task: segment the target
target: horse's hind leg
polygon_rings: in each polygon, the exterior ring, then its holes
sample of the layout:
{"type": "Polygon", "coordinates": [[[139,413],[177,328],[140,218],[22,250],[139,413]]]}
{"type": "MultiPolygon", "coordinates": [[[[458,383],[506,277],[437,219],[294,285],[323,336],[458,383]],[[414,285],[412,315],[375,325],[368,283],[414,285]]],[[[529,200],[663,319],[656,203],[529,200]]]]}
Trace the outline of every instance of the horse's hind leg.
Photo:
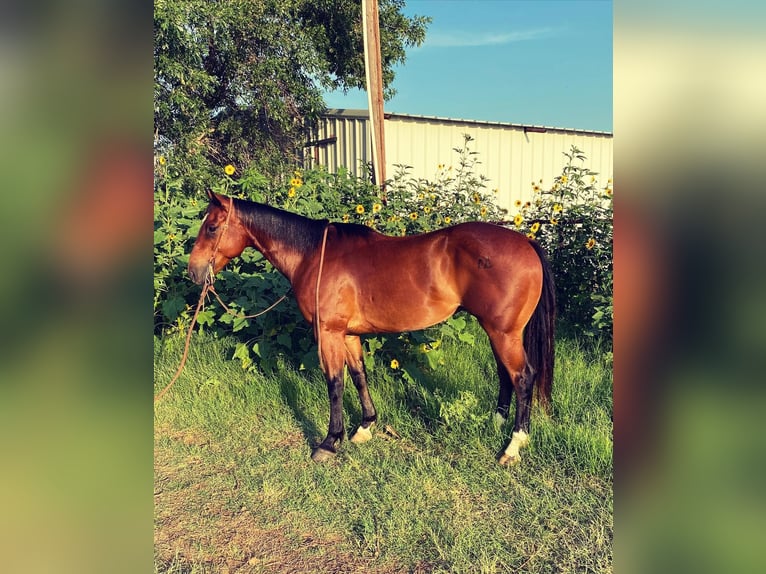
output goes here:
{"type": "Polygon", "coordinates": [[[515,464],[521,460],[520,449],[529,443],[530,414],[534,377],[534,373],[528,365],[523,345],[523,332],[508,333],[486,329],[497,361],[501,387],[498,402],[498,413],[502,414],[501,410],[505,405],[506,398],[510,402],[510,391],[502,387],[506,382],[503,376],[503,369],[507,376],[517,397],[515,419],[511,440],[498,459],[499,464],[515,464]]]}
{"type": "Polygon", "coordinates": [[[512,381],[507,369],[495,351],[495,358],[497,365],[497,370],[499,381],[499,390],[496,411],[494,417],[494,422],[498,428],[504,424],[508,417],[513,391],[512,381]]]}
{"type": "Polygon", "coordinates": [[[347,336],[345,340],[346,354],[346,363],[353,382],[358,392],[362,410],[362,421],[359,427],[350,440],[355,443],[364,443],[372,438],[371,428],[377,419],[376,411],[368,389],[366,372],[363,359],[363,350],[360,338],[357,336],[347,336]]]}

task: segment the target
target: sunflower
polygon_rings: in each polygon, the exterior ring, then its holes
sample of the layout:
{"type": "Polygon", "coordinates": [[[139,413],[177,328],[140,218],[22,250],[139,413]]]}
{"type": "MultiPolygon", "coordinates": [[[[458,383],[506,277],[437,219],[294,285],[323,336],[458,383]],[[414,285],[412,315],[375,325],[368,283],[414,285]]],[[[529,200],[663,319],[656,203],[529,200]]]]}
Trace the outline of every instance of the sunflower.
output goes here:
{"type": "Polygon", "coordinates": [[[372,207],[372,211],[375,215],[375,213],[379,213],[382,209],[382,205],[378,203],[374,203],[372,207]]]}
{"type": "Polygon", "coordinates": [[[558,213],[562,211],[563,210],[563,206],[560,204],[554,204],[553,208],[553,212],[556,213],[558,213]]]}
{"type": "Polygon", "coordinates": [[[288,191],[287,195],[291,198],[296,196],[296,191],[294,187],[291,187],[288,191]]]}
{"type": "Polygon", "coordinates": [[[448,225],[451,224],[452,220],[451,217],[447,216],[444,219],[444,223],[448,225]]]}
{"type": "Polygon", "coordinates": [[[425,206],[424,205],[423,210],[425,214],[429,214],[431,211],[431,207],[429,206],[425,206]]]}
{"type": "Polygon", "coordinates": [[[531,233],[536,234],[540,227],[540,222],[536,222],[532,224],[530,228],[531,233]]]}
{"type": "Polygon", "coordinates": [[[589,238],[585,245],[588,250],[591,250],[596,244],[596,242],[594,238],[589,238]]]}
{"type": "Polygon", "coordinates": [[[363,205],[360,204],[356,206],[356,213],[361,215],[365,213],[365,209],[363,205]]]}
{"type": "Polygon", "coordinates": [[[227,164],[224,168],[224,173],[229,176],[233,175],[235,172],[235,168],[232,164],[227,164]]]}
{"type": "Polygon", "coordinates": [[[413,212],[409,214],[410,219],[414,221],[417,220],[418,216],[418,214],[417,212],[413,212]]]}
{"type": "Polygon", "coordinates": [[[350,219],[350,218],[349,214],[344,214],[342,218],[342,220],[344,223],[348,223],[350,219]]]}
{"type": "Polygon", "coordinates": [[[513,222],[517,227],[520,226],[523,221],[523,217],[521,214],[517,214],[514,218],[513,222]]]}
{"type": "Polygon", "coordinates": [[[487,208],[486,206],[482,206],[480,209],[480,213],[481,217],[486,217],[487,213],[487,208]]]}
{"type": "Polygon", "coordinates": [[[398,360],[394,359],[392,359],[390,365],[391,369],[395,369],[394,370],[399,368],[399,364],[398,360]]]}

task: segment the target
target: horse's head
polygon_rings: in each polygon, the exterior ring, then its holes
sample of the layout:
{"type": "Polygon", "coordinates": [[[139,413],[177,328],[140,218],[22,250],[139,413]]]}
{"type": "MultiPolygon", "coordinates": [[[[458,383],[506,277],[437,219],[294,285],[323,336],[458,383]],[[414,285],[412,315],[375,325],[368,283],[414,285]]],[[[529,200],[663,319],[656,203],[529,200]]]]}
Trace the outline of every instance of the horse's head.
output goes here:
{"type": "Polygon", "coordinates": [[[197,285],[206,282],[211,283],[215,274],[219,272],[232,258],[239,256],[248,244],[249,237],[247,232],[237,216],[233,198],[213,193],[208,191],[210,202],[206,211],[197,237],[190,255],[188,271],[191,278],[197,285]]]}

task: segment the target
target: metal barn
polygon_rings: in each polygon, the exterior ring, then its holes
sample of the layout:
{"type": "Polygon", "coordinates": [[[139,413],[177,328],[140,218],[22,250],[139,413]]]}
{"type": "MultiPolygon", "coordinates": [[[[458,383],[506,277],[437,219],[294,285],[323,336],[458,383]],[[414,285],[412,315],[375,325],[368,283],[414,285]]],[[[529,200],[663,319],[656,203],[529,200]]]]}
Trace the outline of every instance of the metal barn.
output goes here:
{"type": "MultiPolygon", "coordinates": [[[[606,132],[401,114],[385,113],[386,175],[389,179],[395,174],[397,164],[411,166],[410,175],[435,180],[440,164],[446,168],[457,163],[458,155],[453,148],[463,147],[465,133],[473,138],[469,148],[478,153],[475,172],[488,177],[487,190],[497,189],[497,203],[513,212],[515,200],[527,201],[533,197],[532,184],[542,182],[542,187],[549,187],[568,159],[562,154],[575,144],[587,157],[584,166],[598,173],[598,184],[603,187],[612,176],[613,134],[606,132]]],[[[306,150],[305,159],[306,167],[324,166],[332,173],[342,166],[357,175],[362,175],[362,165],[372,160],[367,110],[336,110],[324,114],[306,150]]]]}

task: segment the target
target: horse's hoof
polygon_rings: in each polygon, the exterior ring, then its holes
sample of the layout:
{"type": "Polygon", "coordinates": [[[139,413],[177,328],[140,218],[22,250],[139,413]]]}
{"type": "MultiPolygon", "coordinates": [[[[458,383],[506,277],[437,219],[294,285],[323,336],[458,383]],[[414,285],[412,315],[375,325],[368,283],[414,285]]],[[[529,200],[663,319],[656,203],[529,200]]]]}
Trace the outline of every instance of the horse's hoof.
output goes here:
{"type": "Polygon", "coordinates": [[[502,466],[513,466],[519,463],[521,459],[520,456],[510,456],[506,453],[502,453],[498,459],[498,463],[502,466]]]}
{"type": "Polygon", "coordinates": [[[311,458],[314,462],[319,463],[325,462],[332,459],[336,456],[336,453],[325,449],[318,446],[312,453],[311,458]]]}
{"type": "Polygon", "coordinates": [[[360,444],[369,441],[372,437],[371,427],[367,428],[360,426],[354,434],[349,440],[353,443],[360,444]]]}

